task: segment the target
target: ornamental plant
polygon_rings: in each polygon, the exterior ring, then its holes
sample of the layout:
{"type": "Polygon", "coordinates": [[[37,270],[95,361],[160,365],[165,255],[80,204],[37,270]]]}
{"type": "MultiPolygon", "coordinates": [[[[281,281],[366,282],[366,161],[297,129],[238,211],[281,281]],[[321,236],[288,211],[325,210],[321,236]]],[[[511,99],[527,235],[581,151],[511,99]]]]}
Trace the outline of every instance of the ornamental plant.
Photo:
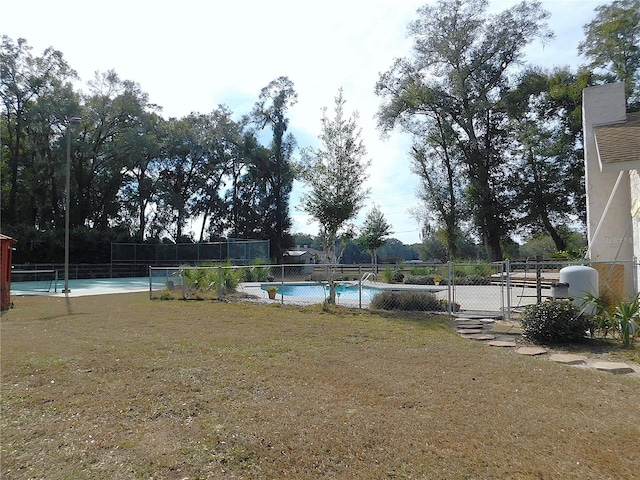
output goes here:
{"type": "Polygon", "coordinates": [[[593,319],[593,324],[595,331],[605,339],[609,333],[626,347],[631,346],[634,340],[640,333],[640,299],[637,295],[632,301],[612,301],[602,296],[596,296],[589,293],[584,300],[585,309],[589,306],[595,307],[593,319]]]}
{"type": "Polygon", "coordinates": [[[536,305],[530,305],[525,308],[522,317],[522,324],[523,336],[535,342],[545,344],[582,342],[593,327],[592,319],[578,310],[569,300],[549,300],[536,305]]]}

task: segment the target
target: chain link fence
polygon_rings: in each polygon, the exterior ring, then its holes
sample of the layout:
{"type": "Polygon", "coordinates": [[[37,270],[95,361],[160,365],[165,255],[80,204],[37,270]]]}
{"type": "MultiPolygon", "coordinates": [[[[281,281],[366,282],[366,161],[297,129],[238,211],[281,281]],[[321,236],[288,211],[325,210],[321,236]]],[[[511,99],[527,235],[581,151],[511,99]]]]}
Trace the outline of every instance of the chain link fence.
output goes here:
{"type": "Polygon", "coordinates": [[[508,318],[528,305],[554,298],[570,298],[570,287],[562,282],[562,269],[571,266],[591,266],[597,273],[597,285],[591,285],[595,294],[608,295],[614,298],[626,298],[638,291],[634,283],[637,269],[635,262],[603,263],[540,261],[510,262],[470,263],[379,265],[327,265],[311,264],[192,267],[150,267],[150,299],[210,299],[267,302],[276,302],[286,305],[308,305],[328,302],[352,308],[440,312],[454,314],[500,316],[508,318]]]}
{"type": "Polygon", "coordinates": [[[142,265],[146,266],[179,265],[199,265],[206,262],[228,262],[241,265],[246,265],[261,259],[268,259],[270,255],[270,244],[268,240],[254,240],[231,239],[221,242],[161,244],[111,243],[111,264],[116,265],[142,265]]]}

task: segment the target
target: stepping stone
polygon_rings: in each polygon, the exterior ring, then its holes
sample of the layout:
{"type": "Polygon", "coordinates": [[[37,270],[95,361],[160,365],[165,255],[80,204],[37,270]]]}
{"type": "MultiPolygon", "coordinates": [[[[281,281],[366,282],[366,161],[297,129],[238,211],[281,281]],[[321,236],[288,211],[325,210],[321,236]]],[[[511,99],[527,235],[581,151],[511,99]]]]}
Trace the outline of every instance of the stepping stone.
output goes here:
{"type": "Polygon", "coordinates": [[[480,323],[481,322],[484,324],[491,324],[496,323],[496,320],[488,318],[482,318],[484,319],[480,319],[480,323]]]}
{"type": "Polygon", "coordinates": [[[495,341],[490,341],[487,343],[489,346],[500,347],[516,347],[517,345],[515,341],[501,341],[493,340],[495,341]]]}
{"type": "Polygon", "coordinates": [[[483,326],[481,325],[457,325],[454,327],[458,330],[478,330],[482,331],[483,330],[483,326]]]}
{"type": "Polygon", "coordinates": [[[553,354],[548,358],[552,361],[568,365],[581,365],[586,364],[586,358],[578,355],[572,354],[553,354]]]}
{"type": "Polygon", "coordinates": [[[624,363],[618,362],[594,362],[591,366],[598,370],[605,371],[613,373],[630,373],[634,372],[634,369],[628,365],[624,363]]]}
{"type": "Polygon", "coordinates": [[[510,332],[515,326],[512,324],[502,324],[498,323],[493,326],[490,330],[491,333],[500,334],[506,334],[510,332]]]}
{"type": "Polygon", "coordinates": [[[467,338],[480,341],[487,340],[493,340],[497,337],[495,335],[485,334],[471,334],[473,335],[468,335],[467,338]]]}
{"type": "Polygon", "coordinates": [[[456,333],[463,335],[481,334],[483,329],[479,328],[462,328],[457,330],[456,329],[456,333]]]}
{"type": "Polygon", "coordinates": [[[455,325],[458,328],[483,328],[484,325],[483,324],[475,323],[459,323],[455,325]]]}
{"type": "Polygon", "coordinates": [[[541,347],[522,347],[515,351],[519,354],[531,356],[541,355],[547,353],[547,350],[541,347]]]}
{"type": "Polygon", "coordinates": [[[522,328],[515,326],[506,334],[513,335],[522,335],[522,328]]]}

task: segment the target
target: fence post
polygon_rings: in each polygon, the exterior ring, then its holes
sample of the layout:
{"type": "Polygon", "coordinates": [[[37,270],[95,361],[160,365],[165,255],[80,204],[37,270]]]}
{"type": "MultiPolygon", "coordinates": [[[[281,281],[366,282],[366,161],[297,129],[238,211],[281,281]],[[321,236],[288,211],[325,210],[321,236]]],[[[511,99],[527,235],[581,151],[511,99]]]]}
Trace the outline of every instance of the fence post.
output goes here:
{"type": "Polygon", "coordinates": [[[218,300],[221,301],[223,297],[223,280],[222,267],[220,264],[218,267],[218,282],[219,286],[218,291],[218,300]]]}
{"type": "MultiPolygon", "coordinates": [[[[508,258],[503,265],[503,269],[506,269],[506,299],[507,303],[506,308],[506,318],[509,322],[511,318],[511,301],[510,268],[510,261],[508,258]]],[[[502,281],[501,284],[502,286],[502,281]]]]}
{"type": "Polygon", "coordinates": [[[285,271],[285,267],[283,263],[281,266],[281,305],[284,305],[284,289],[285,271]]]}
{"type": "Polygon", "coordinates": [[[449,315],[452,315],[455,309],[454,306],[454,297],[452,288],[453,286],[453,269],[452,262],[448,260],[447,265],[447,310],[449,315]]]}
{"type": "Polygon", "coordinates": [[[536,296],[537,304],[540,304],[542,300],[542,296],[541,275],[541,258],[540,256],[536,256],[536,296]]]}
{"type": "Polygon", "coordinates": [[[181,282],[181,287],[183,294],[183,299],[185,300],[187,299],[186,292],[185,278],[184,271],[184,267],[180,267],[179,270],[181,282]]]}
{"type": "Polygon", "coordinates": [[[359,309],[362,309],[362,267],[360,264],[358,267],[358,281],[359,301],[359,309]]]}

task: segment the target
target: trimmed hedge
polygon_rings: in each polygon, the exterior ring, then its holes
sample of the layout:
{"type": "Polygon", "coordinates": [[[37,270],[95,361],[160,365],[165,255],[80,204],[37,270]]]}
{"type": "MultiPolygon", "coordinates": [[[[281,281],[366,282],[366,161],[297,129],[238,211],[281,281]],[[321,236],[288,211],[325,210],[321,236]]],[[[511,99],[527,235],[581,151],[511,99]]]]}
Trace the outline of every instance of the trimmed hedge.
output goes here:
{"type": "Polygon", "coordinates": [[[444,311],[442,302],[439,301],[434,294],[426,292],[395,292],[387,291],[376,295],[372,300],[371,307],[376,309],[389,310],[420,311],[444,311]]]}

